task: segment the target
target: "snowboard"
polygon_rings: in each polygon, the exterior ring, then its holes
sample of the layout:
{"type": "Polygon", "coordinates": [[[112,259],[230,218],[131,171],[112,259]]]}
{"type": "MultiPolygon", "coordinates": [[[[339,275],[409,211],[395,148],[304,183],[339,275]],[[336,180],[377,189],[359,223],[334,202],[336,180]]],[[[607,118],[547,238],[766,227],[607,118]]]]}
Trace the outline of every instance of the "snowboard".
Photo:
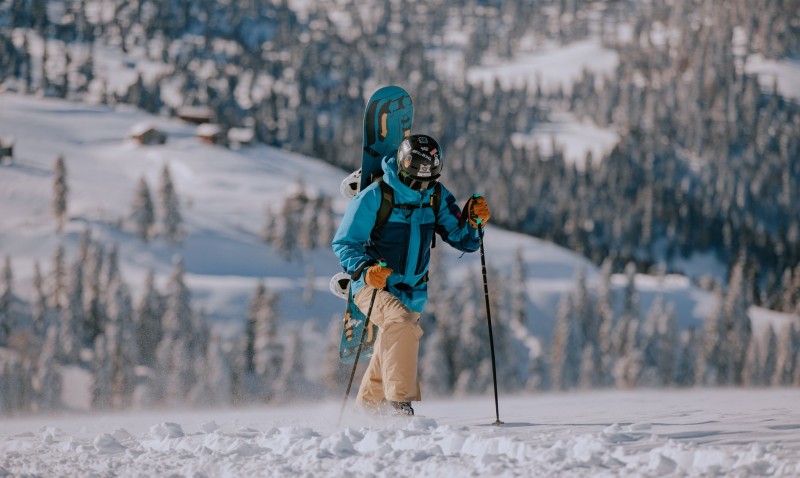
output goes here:
{"type": "Polygon", "coordinates": [[[402,140],[411,135],[411,131],[413,119],[413,104],[409,93],[399,86],[387,86],[379,89],[373,94],[367,103],[364,116],[364,134],[360,183],[359,191],[365,189],[373,180],[382,175],[381,162],[384,156],[395,154],[402,140]]]}
{"type": "MultiPolygon", "coordinates": [[[[411,135],[413,116],[413,105],[410,95],[401,87],[392,85],[380,88],[370,97],[365,108],[362,165],[359,178],[358,171],[348,177],[359,181],[357,191],[352,191],[354,184],[347,190],[356,193],[364,189],[375,179],[382,175],[381,161],[384,157],[395,153],[403,139],[411,135]]],[[[366,315],[353,303],[352,292],[348,286],[346,306],[339,352],[342,363],[352,363],[355,359],[366,320],[366,315]]],[[[377,331],[371,323],[359,359],[371,357],[377,331]]]]}

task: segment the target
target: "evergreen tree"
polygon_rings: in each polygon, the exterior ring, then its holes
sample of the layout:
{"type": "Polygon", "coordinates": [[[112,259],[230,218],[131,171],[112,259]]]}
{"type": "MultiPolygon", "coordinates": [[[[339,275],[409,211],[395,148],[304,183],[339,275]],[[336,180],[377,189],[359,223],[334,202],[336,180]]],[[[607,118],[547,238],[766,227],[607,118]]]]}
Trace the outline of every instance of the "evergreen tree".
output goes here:
{"type": "Polygon", "coordinates": [[[444,396],[449,395],[452,391],[452,385],[454,381],[450,358],[447,354],[446,340],[444,329],[437,327],[426,341],[424,347],[421,363],[420,362],[422,388],[434,396],[444,396]]]}
{"type": "Polygon", "coordinates": [[[776,373],[777,361],[777,336],[771,323],[769,324],[764,336],[764,345],[762,349],[763,360],[761,368],[762,384],[768,386],[772,384],[772,380],[776,373]]]}
{"type": "Polygon", "coordinates": [[[792,323],[784,327],[777,339],[776,368],[775,373],[772,379],[772,384],[776,386],[787,386],[792,385],[794,372],[795,358],[798,353],[797,341],[795,340],[796,330],[794,324],[792,323]]]}
{"type": "Polygon", "coordinates": [[[73,265],[68,287],[66,308],[61,311],[60,346],[64,361],[68,363],[76,363],[81,359],[80,355],[82,346],[83,338],[85,336],[84,327],[85,323],[83,305],[83,264],[77,260],[73,265]]]}
{"type": "Polygon", "coordinates": [[[36,337],[43,337],[48,328],[52,325],[53,320],[50,309],[47,302],[46,294],[44,288],[44,282],[38,260],[34,265],[34,297],[32,310],[34,333],[36,337]]]}
{"type": "Polygon", "coordinates": [[[269,401],[273,399],[275,394],[275,382],[284,368],[284,357],[288,360],[288,355],[284,355],[282,346],[277,337],[278,326],[277,305],[277,294],[265,291],[259,298],[260,286],[257,290],[256,299],[254,303],[253,356],[253,362],[255,377],[255,394],[261,401],[269,401]]]}
{"type": "Polygon", "coordinates": [[[343,390],[343,385],[349,376],[346,370],[341,364],[339,355],[339,351],[342,329],[342,319],[339,315],[335,315],[330,319],[327,335],[327,342],[322,374],[322,386],[327,393],[336,395],[343,390]]]}
{"type": "Polygon", "coordinates": [[[131,220],[133,221],[135,230],[139,237],[146,242],[150,239],[155,223],[155,211],[149,187],[144,177],[141,177],[137,185],[132,206],[131,215],[131,220]]]}
{"type": "Polygon", "coordinates": [[[582,340],[580,326],[575,318],[571,297],[565,294],[562,298],[558,309],[554,334],[551,347],[552,379],[555,390],[564,390],[576,387],[579,383],[582,359],[582,340]]]}
{"type": "Polygon", "coordinates": [[[746,260],[743,256],[733,267],[732,273],[724,305],[724,310],[726,325],[724,333],[725,337],[728,363],[727,368],[729,374],[728,381],[736,385],[741,385],[743,381],[742,375],[744,370],[745,356],[752,335],[751,324],[748,314],[749,303],[747,285],[744,274],[746,260]]]}
{"type": "Polygon", "coordinates": [[[151,269],[147,275],[144,287],[144,291],[135,313],[136,321],[136,339],[141,363],[150,367],[155,365],[157,347],[163,336],[162,325],[162,317],[164,313],[164,300],[155,287],[155,274],[151,269]]]}
{"type": "Polygon", "coordinates": [[[123,283],[117,282],[111,292],[112,301],[109,305],[109,314],[110,320],[107,334],[108,340],[107,347],[112,365],[112,388],[113,406],[118,409],[129,408],[132,402],[133,395],[136,384],[135,367],[139,362],[136,340],[136,332],[133,317],[133,309],[131,296],[127,286],[123,283]]]}
{"type": "Polygon", "coordinates": [[[51,306],[59,316],[66,302],[65,297],[66,291],[67,273],[65,263],[65,255],[63,246],[59,244],[55,250],[53,262],[52,281],[53,284],[50,299],[51,306]]]}
{"type": "Polygon", "coordinates": [[[289,335],[288,342],[285,353],[285,357],[280,374],[276,381],[274,388],[274,395],[284,401],[289,400],[303,396],[309,386],[305,378],[304,350],[300,330],[292,330],[289,335]]]}
{"type": "Polygon", "coordinates": [[[757,387],[762,386],[763,382],[761,353],[758,340],[754,337],[752,337],[746,353],[742,379],[742,384],[748,387],[757,387]]]}
{"type": "Polygon", "coordinates": [[[113,403],[113,391],[112,387],[113,377],[113,364],[108,349],[107,339],[105,335],[101,334],[95,339],[94,348],[94,355],[92,363],[93,377],[91,388],[91,403],[93,409],[110,409],[113,403]]]}
{"type": "Polygon", "coordinates": [[[67,212],[67,198],[69,189],[67,183],[67,172],[63,156],[58,156],[56,160],[54,170],[53,189],[52,210],[57,222],[57,231],[60,232],[62,231],[67,212]]]}
{"type": "Polygon", "coordinates": [[[46,337],[40,354],[38,359],[36,372],[32,379],[32,387],[36,397],[36,407],[37,411],[47,411],[56,410],[62,407],[61,397],[63,386],[62,377],[57,359],[59,353],[58,348],[58,330],[56,325],[52,324],[47,328],[46,337]]]}
{"type": "Polygon", "coordinates": [[[0,347],[7,346],[9,338],[16,327],[17,317],[15,309],[15,299],[13,291],[13,272],[11,266],[10,258],[6,255],[2,273],[3,277],[2,292],[0,295],[0,347]]]}
{"type": "Polygon", "coordinates": [[[102,294],[101,279],[101,272],[103,265],[103,248],[101,244],[95,242],[88,250],[84,277],[85,297],[86,301],[85,310],[85,343],[89,345],[93,344],[97,336],[103,332],[108,319],[106,311],[105,301],[102,294]]]}
{"type": "Polygon", "coordinates": [[[680,335],[678,356],[673,377],[674,384],[681,387],[686,387],[694,385],[697,376],[698,350],[702,353],[702,340],[698,339],[697,334],[694,328],[683,331],[680,335]]]}
{"type": "Polygon", "coordinates": [[[171,173],[168,165],[164,165],[161,176],[161,184],[159,192],[160,205],[162,210],[161,219],[161,230],[167,240],[174,243],[180,242],[184,238],[183,221],[180,209],[180,203],[172,181],[171,173]]]}

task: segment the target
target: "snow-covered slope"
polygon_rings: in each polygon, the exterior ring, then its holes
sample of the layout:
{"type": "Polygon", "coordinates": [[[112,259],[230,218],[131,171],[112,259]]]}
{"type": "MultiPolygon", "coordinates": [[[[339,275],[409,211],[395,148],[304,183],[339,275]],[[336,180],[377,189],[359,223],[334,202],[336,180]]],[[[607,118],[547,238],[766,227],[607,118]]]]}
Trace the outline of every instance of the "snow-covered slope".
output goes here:
{"type": "Polygon", "coordinates": [[[488,476],[496,477],[527,476],[797,476],[800,472],[800,419],[794,390],[760,390],[623,391],[500,397],[502,427],[492,425],[495,419],[492,400],[488,397],[418,403],[416,419],[371,417],[351,405],[338,425],[339,403],[199,411],[157,411],[107,415],[47,417],[3,420],[0,430],[0,475],[68,476],[76,474],[110,476],[488,476]]]}
{"type": "MultiPolygon", "coordinates": [[[[301,178],[306,187],[334,198],[334,208],[341,213],[347,204],[337,193],[343,172],[320,162],[269,147],[253,147],[235,151],[198,142],[192,126],[174,120],[152,117],[136,111],[3,94],[0,99],[0,131],[16,138],[15,164],[0,169],[0,225],[3,254],[12,258],[17,293],[29,300],[34,260],[46,271],[56,243],[63,242],[73,253],[87,225],[96,239],[117,242],[123,275],[136,292],[150,268],[164,278],[172,268],[173,255],[183,255],[188,282],[198,307],[203,307],[212,318],[240,320],[258,278],[265,278],[267,286],[279,293],[282,318],[292,321],[311,319],[324,323],[341,308],[341,303],[327,292],[329,277],[339,269],[335,258],[328,248],[320,248],[300,261],[287,262],[261,241],[258,234],[265,224],[265,208],[280,204],[288,188],[301,178]],[[145,244],[128,227],[121,230],[115,225],[129,213],[137,180],[143,176],[155,190],[163,164],[169,164],[182,205],[189,234],[183,245],[174,246],[158,240],[145,244]],[[50,208],[53,163],[58,154],[64,156],[68,170],[70,219],[63,234],[57,234],[50,208]],[[127,138],[130,129],[145,120],[168,133],[168,142],[161,146],[141,146],[127,138]],[[313,266],[316,292],[310,304],[301,300],[308,266],[313,266]]],[[[508,274],[517,249],[522,250],[527,270],[532,323],[538,333],[549,334],[560,294],[571,289],[576,269],[581,266],[593,273],[593,266],[575,254],[543,241],[489,227],[486,238],[487,257],[490,267],[508,274]]],[[[443,246],[437,250],[446,252],[445,267],[456,279],[468,268],[480,267],[477,255],[462,256],[443,246]]],[[[694,311],[701,300],[688,284],[667,290],[667,294],[678,294],[685,303],[679,309],[695,322],[698,318],[694,311]]],[[[646,307],[651,297],[646,292],[642,304],[646,307]]]]}

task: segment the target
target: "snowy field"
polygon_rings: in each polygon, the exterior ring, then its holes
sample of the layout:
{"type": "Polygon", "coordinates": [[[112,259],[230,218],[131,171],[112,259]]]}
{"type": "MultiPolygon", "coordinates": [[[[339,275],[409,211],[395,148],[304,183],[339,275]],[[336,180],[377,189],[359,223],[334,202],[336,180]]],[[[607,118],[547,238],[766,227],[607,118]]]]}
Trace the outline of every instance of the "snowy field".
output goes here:
{"type": "Polygon", "coordinates": [[[798,476],[800,472],[800,413],[795,389],[750,390],[716,389],[710,390],[616,391],[500,397],[500,414],[505,426],[494,426],[494,404],[490,397],[419,402],[415,419],[370,417],[351,404],[340,425],[336,425],[340,402],[315,403],[281,407],[194,411],[157,411],[102,415],[71,415],[0,420],[0,476],[323,476],[742,476],[798,476]]]}

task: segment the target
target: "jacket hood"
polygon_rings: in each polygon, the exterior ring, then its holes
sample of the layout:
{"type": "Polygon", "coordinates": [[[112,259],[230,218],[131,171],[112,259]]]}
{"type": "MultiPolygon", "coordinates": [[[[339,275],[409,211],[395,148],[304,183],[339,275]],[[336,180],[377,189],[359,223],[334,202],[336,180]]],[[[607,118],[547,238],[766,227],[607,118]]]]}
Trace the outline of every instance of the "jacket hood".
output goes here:
{"type": "Polygon", "coordinates": [[[394,190],[395,198],[395,203],[402,204],[406,204],[425,203],[429,202],[433,189],[429,189],[424,191],[418,191],[410,188],[403,183],[399,178],[397,161],[395,156],[386,156],[382,161],[382,168],[384,172],[383,181],[387,183],[394,190]]]}

